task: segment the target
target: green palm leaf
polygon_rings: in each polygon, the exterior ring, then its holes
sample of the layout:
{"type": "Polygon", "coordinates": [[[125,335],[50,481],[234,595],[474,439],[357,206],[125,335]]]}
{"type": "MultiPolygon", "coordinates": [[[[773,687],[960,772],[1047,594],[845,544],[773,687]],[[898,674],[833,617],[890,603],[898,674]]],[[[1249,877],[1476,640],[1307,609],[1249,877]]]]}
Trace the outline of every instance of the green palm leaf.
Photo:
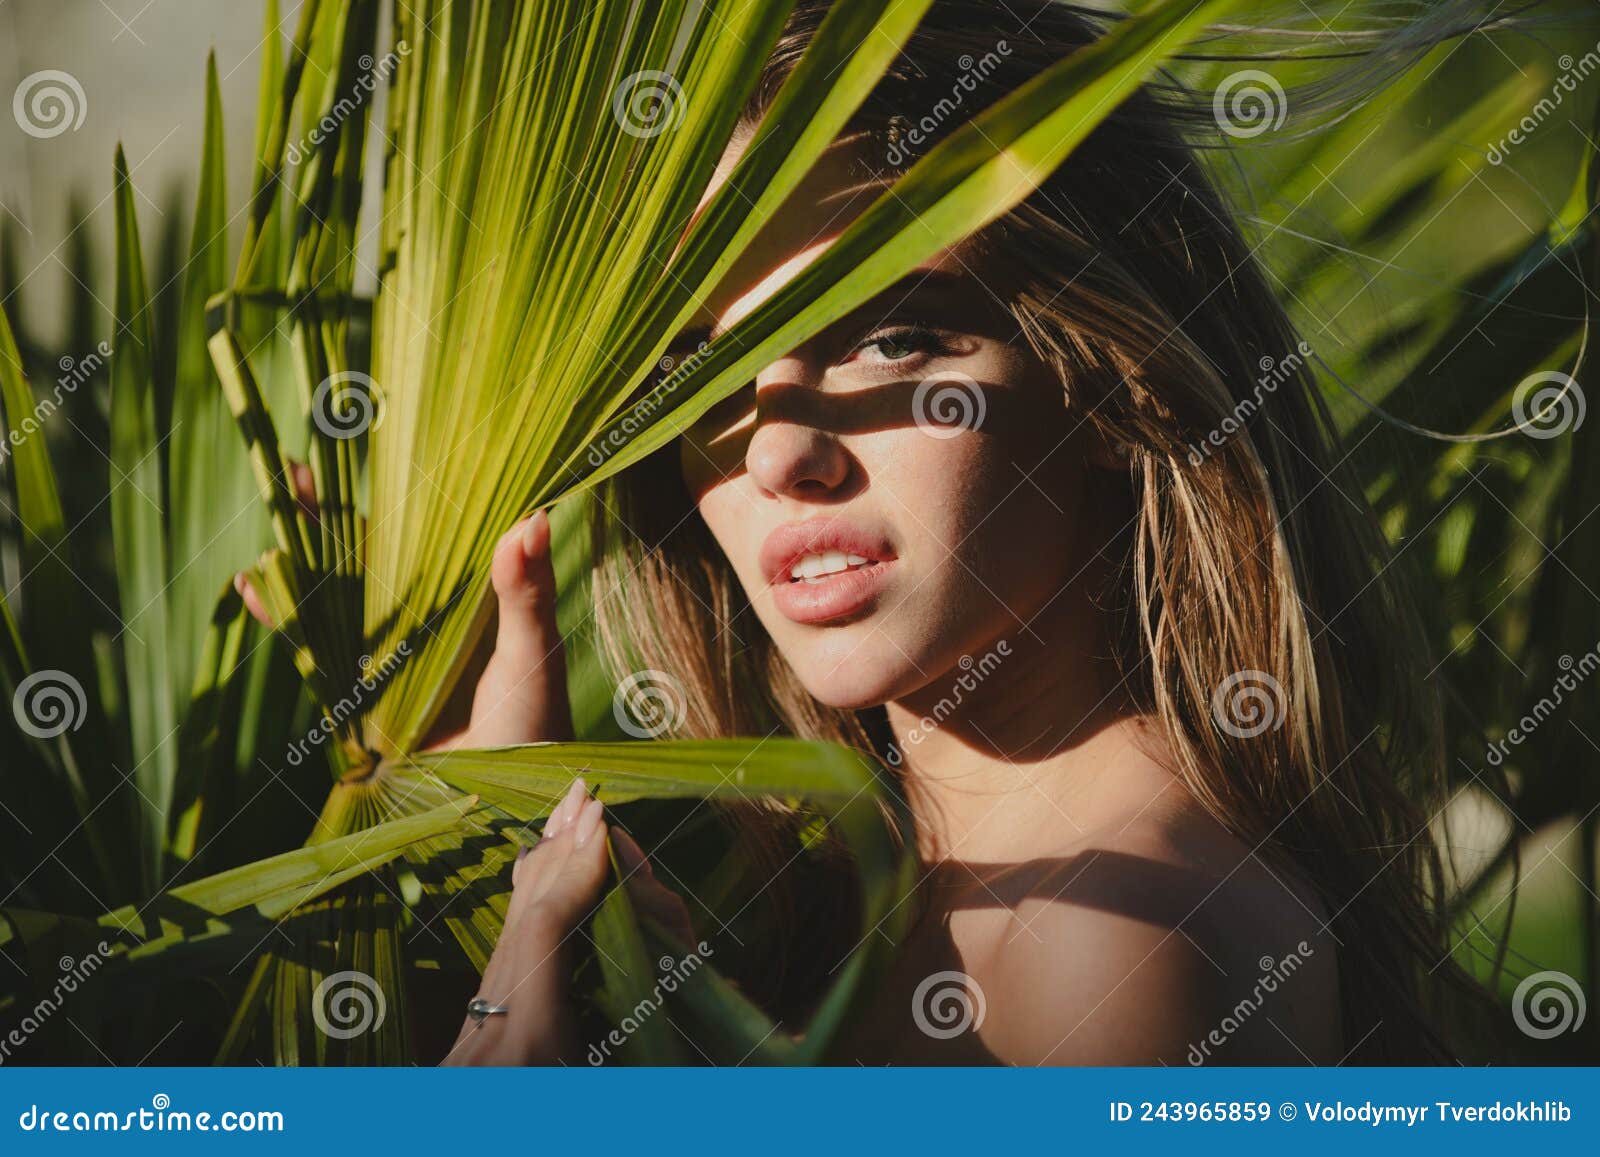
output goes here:
{"type": "Polygon", "coordinates": [[[158,423],[156,357],[133,189],[120,147],[116,157],[117,283],[111,399],[111,506],[123,624],[121,643],[128,675],[126,691],[135,765],[133,784],[154,805],[140,813],[145,819],[141,873],[148,886],[162,877],[166,831],[165,814],[176,777],[178,715],[167,644],[168,616],[167,490],[163,470],[164,433],[158,423]]]}
{"type": "MultiPolygon", "coordinates": [[[[249,565],[320,717],[309,732],[329,774],[322,808],[303,848],[172,888],[104,917],[131,962],[194,958],[284,921],[247,982],[221,1055],[236,1060],[259,1048],[290,1064],[406,1060],[408,968],[431,951],[403,932],[438,922],[454,963],[482,969],[502,928],[511,855],[578,774],[610,805],[779,804],[813,815],[854,857],[867,933],[797,1040],[709,966],[695,971],[670,998],[671,1015],[638,1028],[629,1060],[690,1061],[667,1025],[685,1024],[713,1061],[818,1062],[880,973],[906,918],[911,869],[900,800],[864,754],[789,739],[545,744],[489,751],[418,753],[467,667],[488,615],[487,568],[495,539],[519,515],[579,493],[657,450],[774,356],[807,339],[1025,199],[1115,108],[1237,0],[1156,0],[947,136],[782,291],[657,385],[657,361],[760,230],[823,155],[916,28],[929,0],[857,0],[835,6],[721,189],[695,212],[790,6],[785,0],[662,0],[620,20],[612,5],[429,0],[397,7],[391,51],[380,54],[377,0],[307,0],[285,61],[269,2],[255,168],[239,260],[228,277],[221,99],[209,67],[198,202],[176,336],[154,332],[126,163],[117,157],[117,345],[112,392],[113,519],[124,624],[128,747],[138,765],[140,872],[146,888],[205,869],[211,839],[241,814],[228,794],[245,765],[294,734],[281,717],[263,724],[260,691],[276,660],[258,641],[226,579],[249,565]],[[365,1041],[315,1031],[322,983],[345,971],[367,975],[390,997],[395,1016],[365,1041]],[[376,300],[357,299],[363,157],[381,135],[385,167],[376,300]],[[656,84],[670,105],[659,129],[627,97],[656,84]],[[310,465],[318,510],[303,509],[289,480],[292,460],[310,465]],[[366,80],[392,71],[387,123],[375,123],[366,80]],[[229,417],[244,433],[247,453],[223,454],[215,434],[229,417]],[[623,408],[652,384],[659,404],[642,427],[623,408]],[[161,407],[160,366],[174,366],[169,427],[161,407]],[[371,413],[354,434],[331,427],[365,405],[371,413]],[[252,486],[263,507],[236,515],[252,486]]],[[[617,1020],[655,996],[655,959],[687,948],[639,919],[619,884],[595,913],[602,1010],[617,1020]]],[[[1373,246],[1404,245],[1406,218],[1392,210],[1441,189],[1442,154],[1420,155],[1373,190],[1373,246]]],[[[36,558],[63,524],[43,450],[17,464],[36,558]]],[[[604,672],[582,646],[572,648],[585,735],[608,715],[604,672]]],[[[8,608],[0,671],[13,684],[26,673],[31,613],[13,625],[8,608]]],[[[567,580],[585,561],[562,532],[563,626],[582,636],[582,592],[567,580]]],[[[1333,277],[1317,255],[1303,252],[1296,285],[1333,277]]],[[[0,358],[7,411],[28,392],[0,358]]],[[[1476,129],[1504,115],[1484,103],[1463,118],[1476,129]]]]}
{"type": "MultiPolygon", "coordinates": [[[[497,805],[512,817],[527,821],[547,814],[579,773],[602,801],[617,805],[643,799],[685,798],[749,804],[772,798],[797,801],[826,818],[827,830],[850,851],[863,885],[863,925],[871,931],[839,969],[839,980],[805,1031],[803,1047],[791,1055],[796,1060],[819,1060],[851,1007],[864,997],[867,980],[886,966],[887,948],[897,941],[910,915],[909,894],[914,863],[898,842],[908,829],[894,793],[885,788],[876,765],[859,752],[776,737],[762,741],[663,741],[652,743],[561,743],[483,751],[457,750],[413,757],[394,773],[402,783],[413,768],[497,805]],[[897,818],[892,826],[885,824],[885,807],[897,818]]],[[[614,1011],[632,1009],[649,990],[656,953],[646,952],[625,897],[613,890],[596,922],[608,939],[614,1011]]],[[[749,1024],[752,1016],[707,979],[694,990],[703,1001],[685,1006],[682,1013],[740,1011],[736,1024],[749,1024]]],[[[774,1036],[771,1021],[766,1021],[760,1040],[774,1036]]],[[[708,1027],[708,1039],[719,1036],[715,1025],[708,1027]]],[[[746,1034],[734,1034],[735,1042],[746,1043],[746,1034]]],[[[780,1037],[770,1052],[785,1048],[780,1037]]]]}
{"type": "MultiPolygon", "coordinates": [[[[789,5],[740,0],[659,3],[631,24],[600,8],[479,3],[451,13],[429,2],[398,15],[385,198],[383,276],[375,308],[371,391],[352,392],[348,315],[355,204],[368,107],[344,108],[358,57],[373,60],[374,4],[331,0],[303,16],[296,43],[334,83],[320,87],[289,71],[263,146],[251,225],[231,293],[217,301],[210,350],[272,515],[278,548],[254,573],[338,742],[327,745],[339,782],[318,828],[340,832],[383,820],[428,782],[480,793],[515,821],[541,817],[579,771],[608,799],[788,797],[822,809],[857,859],[870,925],[897,928],[907,869],[882,824],[876,781],[860,757],[793,741],[542,746],[497,752],[412,756],[461,676],[485,620],[488,558],[500,531],[521,513],[615,472],[661,444],[776,351],[803,340],[1023,199],[1140,82],[1229,5],[1229,0],[1165,0],[1044,74],[954,134],[892,189],[797,283],[717,342],[668,390],[674,400],[644,434],[620,439],[607,426],[699,303],[827,147],[916,26],[927,0],[883,0],[836,6],[724,188],[682,236],[789,5]],[[266,397],[237,324],[244,303],[278,297],[289,307],[300,396],[287,414],[266,397]],[[279,185],[289,185],[295,245],[283,291],[258,286],[258,243],[279,185]],[[304,420],[321,516],[313,519],[293,498],[282,440],[304,420]],[[629,86],[662,84],[675,122],[662,128],[630,122],[629,86]],[[319,137],[291,172],[284,165],[295,110],[324,109],[319,137]],[[360,655],[388,673],[377,698],[353,713],[335,708],[361,674],[360,655]],[[327,400],[370,407],[370,430],[330,431],[327,400]],[[370,530],[354,515],[363,444],[372,451],[370,530]],[[599,471],[584,463],[584,449],[599,438],[616,451],[599,471]]],[[[458,908],[445,922],[475,965],[497,933],[496,889],[481,886],[492,859],[456,846],[434,838],[427,851],[461,860],[422,888],[458,908]]],[[[605,991],[613,1014],[638,994],[644,941],[621,894],[603,904],[597,926],[613,950],[605,991]]],[[[842,970],[796,1057],[815,1059],[879,962],[876,936],[842,970]]],[[[302,991],[307,977],[290,969],[252,983],[251,1001],[302,991]]],[[[733,1010],[725,988],[697,984],[702,1009],[733,1010]]],[[[637,1047],[656,1060],[671,1055],[666,1038],[650,1029],[637,1047]]],[[[294,1036],[278,1035],[279,1055],[302,1055],[294,1036]]]]}

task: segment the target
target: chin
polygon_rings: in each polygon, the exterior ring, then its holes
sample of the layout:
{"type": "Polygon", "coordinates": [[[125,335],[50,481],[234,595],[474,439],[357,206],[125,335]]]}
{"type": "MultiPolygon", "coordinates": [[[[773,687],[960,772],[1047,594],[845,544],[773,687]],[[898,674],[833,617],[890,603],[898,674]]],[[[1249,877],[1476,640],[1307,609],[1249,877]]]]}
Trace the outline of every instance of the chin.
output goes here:
{"type": "Polygon", "coordinates": [[[838,679],[815,681],[802,679],[802,683],[810,695],[825,707],[844,711],[861,710],[883,705],[892,697],[872,687],[851,685],[845,680],[838,679]]]}
{"type": "Polygon", "coordinates": [[[779,646],[808,694],[825,706],[840,710],[858,710],[880,706],[914,689],[924,678],[893,643],[881,633],[842,630],[796,648],[779,646]]]}

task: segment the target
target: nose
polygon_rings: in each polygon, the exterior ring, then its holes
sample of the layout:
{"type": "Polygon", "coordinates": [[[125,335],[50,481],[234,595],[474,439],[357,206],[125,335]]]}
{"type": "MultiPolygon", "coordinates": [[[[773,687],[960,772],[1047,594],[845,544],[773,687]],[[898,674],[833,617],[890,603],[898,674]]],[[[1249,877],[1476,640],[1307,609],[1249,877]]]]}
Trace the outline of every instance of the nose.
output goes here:
{"type": "Polygon", "coordinates": [[[756,422],[746,450],[746,468],[753,481],[770,495],[816,499],[826,498],[844,485],[851,472],[851,457],[835,435],[818,424],[819,381],[810,380],[816,374],[802,357],[787,357],[767,367],[756,379],[756,422]]]}

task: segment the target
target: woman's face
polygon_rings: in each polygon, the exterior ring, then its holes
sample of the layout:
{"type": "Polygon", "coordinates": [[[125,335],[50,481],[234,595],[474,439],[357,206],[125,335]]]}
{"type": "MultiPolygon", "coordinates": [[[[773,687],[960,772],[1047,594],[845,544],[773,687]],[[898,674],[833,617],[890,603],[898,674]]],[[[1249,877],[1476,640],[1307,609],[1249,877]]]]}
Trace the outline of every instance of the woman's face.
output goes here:
{"type": "MultiPolygon", "coordinates": [[[[1089,434],[1070,427],[1060,380],[1032,354],[970,252],[945,251],[878,299],[760,371],[753,383],[710,411],[681,442],[681,462],[690,495],[746,590],[754,611],[810,694],[831,707],[859,708],[905,697],[945,675],[966,654],[977,656],[1001,639],[1018,637],[1103,544],[1084,541],[1095,519],[1082,515],[1089,434]]],[[[879,190],[856,187],[847,150],[837,148],[770,226],[724,282],[701,320],[713,332],[742,319],[824,251],[879,190]]]]}

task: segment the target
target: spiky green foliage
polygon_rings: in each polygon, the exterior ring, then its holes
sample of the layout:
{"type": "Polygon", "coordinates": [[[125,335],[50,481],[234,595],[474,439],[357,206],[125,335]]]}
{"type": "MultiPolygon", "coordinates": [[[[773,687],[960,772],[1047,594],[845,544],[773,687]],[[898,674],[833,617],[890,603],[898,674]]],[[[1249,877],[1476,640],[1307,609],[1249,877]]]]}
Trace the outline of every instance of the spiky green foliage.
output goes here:
{"type": "MultiPolygon", "coordinates": [[[[1319,362],[1325,391],[1351,461],[1407,574],[1414,574],[1446,697],[1452,803],[1436,820],[1455,860],[1463,961],[1487,978],[1497,972],[1507,996],[1527,973],[1561,968],[1594,992],[1600,984],[1600,906],[1593,903],[1600,838],[1600,738],[1588,724],[1600,707],[1600,685],[1572,673],[1600,654],[1600,608],[1592,576],[1600,573],[1600,490],[1587,358],[1600,266],[1594,95],[1577,78],[1592,62],[1600,18],[1576,12],[1567,46],[1531,54],[1516,70],[1497,70],[1488,45],[1442,45],[1382,95],[1338,124],[1282,150],[1246,152],[1260,257],[1319,362]],[[1422,136],[1397,131],[1408,122],[1428,125],[1422,136]],[[1521,724],[1526,738],[1507,746],[1506,734],[1521,724]],[[1484,91],[1485,71],[1502,78],[1484,91]]],[[[1570,1044],[1572,1057],[1593,1057],[1593,1036],[1570,1044]]]]}
{"type": "MultiPolygon", "coordinates": [[[[752,0],[655,4],[630,23],[603,6],[440,3],[401,8],[390,46],[379,46],[376,0],[326,0],[303,5],[287,65],[268,36],[254,178],[237,267],[229,279],[220,100],[210,71],[198,206],[174,349],[155,333],[130,179],[118,157],[117,353],[112,366],[112,519],[122,606],[117,711],[102,720],[133,756],[130,848],[96,847],[105,875],[135,856],[143,895],[205,858],[209,836],[243,813],[219,797],[240,762],[262,752],[261,670],[254,656],[275,650],[247,621],[225,577],[267,547],[252,570],[317,713],[315,755],[333,778],[307,847],[343,855],[290,902],[278,884],[285,856],[170,889],[112,917],[125,965],[192,954],[260,918],[281,917],[245,988],[221,1055],[266,1054],[281,1060],[403,1060],[406,1035],[393,1026],[353,1049],[335,1045],[306,1026],[305,1008],[324,976],[359,967],[402,1007],[416,924],[437,919],[466,961],[481,969],[498,933],[513,842],[582,771],[605,799],[774,799],[817,812],[854,854],[872,927],[796,1045],[731,987],[709,975],[690,987],[686,1010],[718,1019],[705,1038],[768,1060],[817,1060],[905,917],[908,861],[885,822],[883,779],[862,755],[787,741],[563,745],[421,757],[419,749],[458,681],[485,622],[489,552],[504,526],[639,459],[740,382],[762,358],[825,327],[937,251],[1016,204],[1153,69],[1229,4],[1168,0],[1019,91],[924,160],[798,285],[729,333],[667,385],[653,425],[619,438],[609,428],[684,322],[827,147],[918,23],[928,0],[868,0],[838,7],[730,179],[683,233],[790,6],[752,0]],[[377,299],[356,298],[364,155],[379,134],[386,159],[377,299]],[[672,73],[673,132],[641,132],[613,107],[620,84],[672,73]],[[393,71],[388,124],[371,123],[372,73],[393,71]],[[291,459],[306,460],[315,482],[315,515],[296,501],[291,459]],[[228,453],[217,437],[226,403],[248,453],[228,453]],[[133,926],[168,909],[193,913],[141,939],[133,926]],[[459,791],[481,795],[486,808],[450,810],[459,791]],[[266,516],[236,501],[251,479],[266,516]],[[610,452],[597,470],[584,451],[599,439],[610,452]]],[[[613,889],[593,925],[606,966],[596,1001],[614,1013],[629,1008],[654,956],[621,891],[613,889]]],[[[17,477],[34,535],[60,534],[42,450],[17,477]]],[[[112,794],[81,783],[66,745],[47,753],[84,817],[112,794]]],[[[677,1053],[654,1029],[630,1046],[638,1060],[677,1053]]],[[[19,638],[6,671],[14,684],[30,669],[19,638]]],[[[60,924],[16,917],[15,936],[60,924]]],[[[281,711],[270,734],[294,741],[281,711]]]]}
{"type": "MultiPolygon", "coordinates": [[[[28,832],[5,850],[8,891],[0,947],[45,981],[56,957],[107,941],[117,966],[142,985],[202,976],[218,995],[177,1054],[313,1064],[412,1060],[408,994],[426,969],[463,976],[483,967],[501,929],[514,853],[579,772],[609,801],[683,827],[695,899],[713,921],[742,908],[732,850],[696,803],[777,801],[815,814],[855,855],[868,935],[797,1040],[709,966],[676,992],[673,1021],[693,1028],[693,1057],[659,1021],[630,1037],[628,1060],[817,1061],[879,967],[906,917],[909,862],[886,822],[900,807],[876,766],[858,753],[784,740],[562,744],[430,754],[420,750],[465,670],[486,620],[489,552],[501,530],[530,509],[555,506],[564,631],[583,640],[581,491],[660,447],[769,359],[803,341],[1025,197],[1124,97],[1233,6],[1228,0],[1158,0],[938,145],[794,282],[659,384],[647,425],[623,413],[684,323],[833,140],[921,18],[928,0],[856,0],[839,5],[721,190],[692,215],[788,7],[782,0],[661,0],[623,21],[609,5],[486,1],[400,5],[386,43],[377,0],[306,0],[286,56],[268,0],[253,178],[240,228],[230,231],[221,101],[208,68],[197,203],[175,332],[157,324],[132,195],[121,158],[114,174],[118,241],[108,454],[118,614],[84,614],[58,472],[43,438],[24,440],[10,460],[22,576],[0,607],[0,692],[44,671],[73,673],[85,697],[79,727],[48,738],[9,732],[4,799],[28,832]],[[373,977],[394,1013],[377,1031],[348,1041],[320,1032],[311,1010],[325,979],[350,970],[373,977]],[[632,132],[614,100],[628,79],[671,74],[672,131],[632,132]],[[228,578],[249,566],[282,631],[267,635],[244,614],[228,578]],[[364,156],[382,154],[381,215],[362,219],[364,156]],[[311,467],[317,514],[295,500],[290,461],[311,467]],[[389,77],[386,121],[374,121],[371,78],[389,77]],[[52,888],[54,857],[93,894],[52,888]]],[[[1560,573],[1595,574],[1595,455],[1501,440],[1494,450],[1439,442],[1401,462],[1364,451],[1376,419],[1363,407],[1338,408],[1388,526],[1425,541],[1461,610],[1491,602],[1504,573],[1473,575],[1464,560],[1497,553],[1530,524],[1558,550],[1515,573],[1542,593],[1515,622],[1496,623],[1494,645],[1549,671],[1586,608],[1560,573]],[[1503,487],[1464,505],[1459,494],[1508,457],[1503,487]]],[[[1352,317],[1348,345],[1313,344],[1368,400],[1397,406],[1443,376],[1459,382],[1476,430],[1500,427],[1525,373],[1568,363],[1587,322],[1563,292],[1594,281],[1591,189],[1539,222],[1526,251],[1493,253],[1408,299],[1408,313],[1352,317]],[[1485,319],[1516,303],[1519,341],[1483,340],[1485,319]]],[[[1351,247],[1393,264],[1468,183],[1452,141],[1497,139],[1525,81],[1468,107],[1437,141],[1332,189],[1310,175],[1338,169],[1428,85],[1429,63],[1353,118],[1314,136],[1264,184],[1264,255],[1308,333],[1355,287],[1299,215],[1336,219],[1351,247]]],[[[656,956],[682,948],[638,918],[613,886],[590,927],[601,950],[584,975],[598,1010],[617,1020],[650,988],[656,956]]],[[[611,696],[581,644],[571,658],[579,734],[607,740],[611,696]]],[[[34,404],[16,345],[0,314],[0,384],[10,427],[34,404]]],[[[1546,820],[1571,813],[1575,801],[1535,775],[1512,806],[1546,820]]],[[[159,999],[144,1011],[100,1010],[138,1041],[165,1032],[159,999]]],[[[1472,681],[1485,651],[1465,638],[1450,662],[1472,681]]],[[[1595,763],[1552,728],[1550,757],[1595,763]]]]}

